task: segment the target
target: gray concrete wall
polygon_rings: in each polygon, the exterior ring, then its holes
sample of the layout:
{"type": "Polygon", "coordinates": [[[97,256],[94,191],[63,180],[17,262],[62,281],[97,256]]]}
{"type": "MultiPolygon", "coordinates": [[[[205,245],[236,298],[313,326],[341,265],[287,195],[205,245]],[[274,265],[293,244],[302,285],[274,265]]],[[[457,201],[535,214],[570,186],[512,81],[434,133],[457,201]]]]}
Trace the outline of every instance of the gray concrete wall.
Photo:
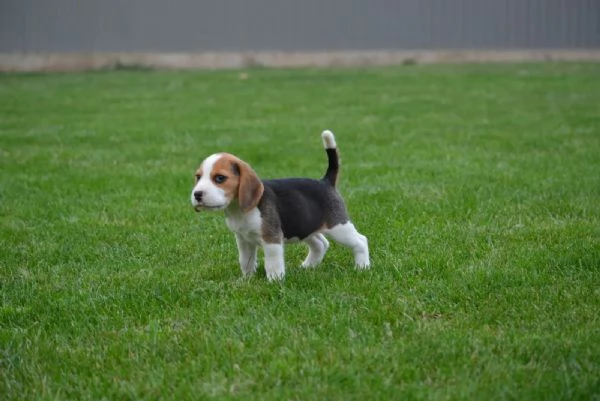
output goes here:
{"type": "Polygon", "coordinates": [[[600,49],[600,0],[211,0],[0,0],[0,53],[125,52],[178,53],[278,51],[291,52],[434,49],[600,49]]]}

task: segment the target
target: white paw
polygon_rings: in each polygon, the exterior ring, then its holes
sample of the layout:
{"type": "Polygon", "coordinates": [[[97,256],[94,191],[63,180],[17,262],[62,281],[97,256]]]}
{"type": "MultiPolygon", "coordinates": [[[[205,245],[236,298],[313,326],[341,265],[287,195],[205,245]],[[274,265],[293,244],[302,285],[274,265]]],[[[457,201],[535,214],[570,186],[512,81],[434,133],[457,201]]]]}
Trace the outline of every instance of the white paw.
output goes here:
{"type": "Polygon", "coordinates": [[[313,260],[309,255],[306,260],[305,259],[301,265],[302,268],[310,268],[318,266],[321,263],[322,259],[321,257],[321,260],[313,260]]]}
{"type": "Polygon", "coordinates": [[[279,271],[277,272],[267,272],[267,278],[269,282],[278,281],[284,280],[283,279],[285,275],[284,271],[279,271]]]}
{"type": "Polygon", "coordinates": [[[368,247],[365,251],[355,253],[355,263],[356,269],[360,270],[364,270],[369,269],[370,265],[369,255],[368,251],[368,247]]]}
{"type": "Polygon", "coordinates": [[[366,270],[370,268],[370,264],[367,260],[365,263],[356,263],[356,266],[355,266],[357,270],[366,270]]]}
{"type": "Polygon", "coordinates": [[[240,265],[242,272],[244,276],[251,276],[256,272],[258,263],[256,262],[258,261],[251,262],[253,261],[247,261],[249,262],[245,263],[242,261],[240,261],[240,265]]]}

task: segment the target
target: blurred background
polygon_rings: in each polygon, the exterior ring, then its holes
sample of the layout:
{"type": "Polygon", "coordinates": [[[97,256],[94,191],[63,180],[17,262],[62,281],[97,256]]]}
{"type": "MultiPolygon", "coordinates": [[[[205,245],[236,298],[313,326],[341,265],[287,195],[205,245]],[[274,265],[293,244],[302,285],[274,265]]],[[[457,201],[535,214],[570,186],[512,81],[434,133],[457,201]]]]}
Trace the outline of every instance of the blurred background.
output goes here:
{"type": "Polygon", "coordinates": [[[600,0],[290,0],[11,0],[0,0],[0,54],[85,53],[179,53],[234,52],[300,52],[434,50],[587,50],[600,48],[600,0]]]}

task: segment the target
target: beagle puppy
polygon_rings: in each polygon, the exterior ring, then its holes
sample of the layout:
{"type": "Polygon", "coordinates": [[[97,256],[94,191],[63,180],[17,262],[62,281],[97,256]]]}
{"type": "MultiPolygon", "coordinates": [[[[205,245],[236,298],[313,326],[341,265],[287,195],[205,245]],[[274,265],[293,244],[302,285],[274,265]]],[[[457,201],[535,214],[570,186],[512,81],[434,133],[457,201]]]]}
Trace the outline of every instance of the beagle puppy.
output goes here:
{"type": "Polygon", "coordinates": [[[258,246],[263,247],[266,274],[269,281],[282,279],[285,273],[283,243],[288,242],[303,241],[310,249],[301,267],[312,267],[321,263],[329,245],[324,233],[337,242],[352,249],[357,269],[367,269],[370,263],[367,238],[358,232],[350,220],[343,199],[336,189],[339,166],[339,159],[333,132],[326,130],[321,135],[328,159],[328,167],[322,179],[296,178],[261,180],[247,163],[228,153],[217,153],[206,158],[195,173],[196,182],[191,194],[191,202],[195,210],[224,210],[227,227],[234,232],[239,253],[239,264],[244,275],[251,275],[256,271],[258,246]]]}

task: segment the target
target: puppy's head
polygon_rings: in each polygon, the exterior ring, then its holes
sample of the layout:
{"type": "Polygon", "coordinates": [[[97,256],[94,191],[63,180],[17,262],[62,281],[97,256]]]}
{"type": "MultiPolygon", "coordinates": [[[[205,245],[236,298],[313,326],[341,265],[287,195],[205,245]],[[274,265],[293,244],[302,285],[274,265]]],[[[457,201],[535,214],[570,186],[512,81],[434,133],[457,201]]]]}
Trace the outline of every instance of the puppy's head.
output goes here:
{"type": "Polygon", "coordinates": [[[256,174],[247,163],[228,153],[217,153],[206,158],[196,172],[196,182],[191,194],[191,201],[196,212],[203,209],[218,210],[225,209],[233,202],[237,202],[241,211],[245,213],[257,206],[263,194],[264,186],[256,174]]]}

